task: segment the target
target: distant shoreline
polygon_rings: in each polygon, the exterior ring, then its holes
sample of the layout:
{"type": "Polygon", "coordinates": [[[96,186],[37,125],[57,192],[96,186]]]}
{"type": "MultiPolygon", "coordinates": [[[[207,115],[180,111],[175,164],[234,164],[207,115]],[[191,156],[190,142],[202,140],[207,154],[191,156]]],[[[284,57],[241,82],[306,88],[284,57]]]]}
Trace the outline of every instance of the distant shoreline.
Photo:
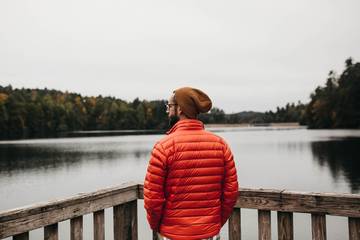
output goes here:
{"type": "Polygon", "coordinates": [[[281,123],[266,123],[252,124],[248,123],[236,124],[205,124],[205,127],[208,128],[217,128],[232,127],[230,128],[237,127],[288,127],[286,128],[292,127],[297,128],[301,126],[298,122],[285,122],[281,123]]]}

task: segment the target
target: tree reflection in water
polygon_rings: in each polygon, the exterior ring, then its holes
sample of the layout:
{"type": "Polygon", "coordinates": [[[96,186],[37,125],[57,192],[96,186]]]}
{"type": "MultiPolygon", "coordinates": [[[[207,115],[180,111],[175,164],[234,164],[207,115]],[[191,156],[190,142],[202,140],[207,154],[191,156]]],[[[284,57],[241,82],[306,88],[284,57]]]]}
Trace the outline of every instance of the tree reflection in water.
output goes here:
{"type": "Polygon", "coordinates": [[[351,189],[352,193],[356,193],[360,191],[360,138],[354,137],[349,137],[347,138],[341,138],[333,139],[329,141],[317,141],[311,143],[311,148],[314,158],[318,163],[321,166],[327,165],[329,168],[332,176],[335,180],[344,175],[351,189]]]}
{"type": "Polygon", "coordinates": [[[105,147],[98,146],[102,143],[89,143],[85,144],[43,144],[39,145],[25,144],[0,144],[0,174],[3,173],[11,174],[17,172],[36,170],[51,170],[66,167],[74,167],[79,165],[86,161],[116,161],[130,157],[135,159],[144,159],[149,155],[150,149],[126,149],[119,147],[119,144],[107,143],[105,147]]]}

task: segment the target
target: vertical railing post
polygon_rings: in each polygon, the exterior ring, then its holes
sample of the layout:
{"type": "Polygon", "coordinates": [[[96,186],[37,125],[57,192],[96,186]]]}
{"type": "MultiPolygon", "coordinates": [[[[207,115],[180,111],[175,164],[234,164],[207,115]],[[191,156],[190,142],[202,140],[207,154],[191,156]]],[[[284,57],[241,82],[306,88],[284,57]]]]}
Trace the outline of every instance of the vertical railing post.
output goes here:
{"type": "Polygon", "coordinates": [[[348,220],[349,236],[349,240],[359,240],[360,238],[360,218],[353,218],[349,217],[348,220]]]}
{"type": "Polygon", "coordinates": [[[271,240],[271,211],[267,210],[258,210],[258,239],[261,240],[271,240]]]}
{"type": "Polygon", "coordinates": [[[94,233],[94,240],[105,240],[105,229],[104,214],[104,210],[100,210],[93,213],[93,217],[94,233]]]}
{"type": "Polygon", "coordinates": [[[70,232],[71,238],[69,239],[74,240],[82,240],[83,238],[83,217],[81,216],[73,218],[70,221],[70,226],[71,230],[70,232]]]}
{"type": "Polygon", "coordinates": [[[44,240],[58,240],[58,223],[54,223],[56,224],[49,225],[44,227],[44,240]]]}
{"type": "Polygon", "coordinates": [[[115,206],[114,207],[114,239],[117,240],[136,240],[138,239],[137,228],[137,200],[135,200],[130,202],[115,206]]]}
{"type": "Polygon", "coordinates": [[[326,240],[326,215],[324,214],[311,214],[312,230],[312,239],[315,240],[326,240]]]}
{"type": "Polygon", "coordinates": [[[277,212],[278,232],[278,240],[292,240],[294,239],[293,228],[293,213],[289,212],[283,212],[279,211],[277,212]]]}
{"type": "Polygon", "coordinates": [[[229,240],[241,240],[241,209],[239,208],[234,208],[229,219],[228,225],[229,227],[229,231],[228,236],[229,234],[229,240]]]}

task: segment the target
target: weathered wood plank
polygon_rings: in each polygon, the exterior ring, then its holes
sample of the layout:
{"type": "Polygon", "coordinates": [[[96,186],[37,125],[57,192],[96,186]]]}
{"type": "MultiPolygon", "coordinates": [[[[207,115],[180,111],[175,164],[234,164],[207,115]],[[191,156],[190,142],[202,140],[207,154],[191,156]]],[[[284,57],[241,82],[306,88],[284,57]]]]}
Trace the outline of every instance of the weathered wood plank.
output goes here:
{"type": "MultiPolygon", "coordinates": [[[[240,188],[239,193],[239,197],[237,201],[236,207],[241,208],[261,209],[265,210],[289,212],[310,213],[323,213],[330,215],[360,218],[360,194],[323,193],[299,192],[283,190],[265,189],[258,189],[240,188]]],[[[143,185],[139,185],[139,199],[143,199],[143,185]]]]}
{"type": "Polygon", "coordinates": [[[120,205],[114,206],[114,239],[117,240],[136,240],[138,239],[137,230],[137,201],[130,201],[132,202],[125,203],[120,205]]]}
{"type": "Polygon", "coordinates": [[[311,214],[312,230],[312,239],[315,240],[326,240],[326,215],[324,214],[311,214]]]}
{"type": "Polygon", "coordinates": [[[240,189],[239,197],[237,201],[236,207],[243,208],[261,209],[265,210],[289,212],[312,213],[323,213],[329,215],[352,217],[360,217],[360,194],[347,194],[325,193],[306,193],[275,190],[253,189],[240,189]]]}
{"type": "Polygon", "coordinates": [[[72,218],[70,221],[70,226],[71,230],[70,232],[71,240],[82,240],[83,238],[83,218],[82,216],[78,216],[80,217],[72,218]]]}
{"type": "Polygon", "coordinates": [[[241,240],[241,209],[239,208],[234,208],[234,209],[230,217],[228,222],[229,230],[229,240],[241,240]]]}
{"type": "Polygon", "coordinates": [[[277,212],[278,234],[278,240],[292,240],[294,239],[293,226],[293,213],[287,212],[279,212],[281,211],[277,212]]]}
{"type": "Polygon", "coordinates": [[[271,212],[267,210],[258,210],[258,239],[261,240],[271,240],[271,212]]]}
{"type": "Polygon", "coordinates": [[[13,240],[29,240],[29,232],[26,232],[13,236],[13,240]]]}
{"type": "Polygon", "coordinates": [[[144,192],[143,185],[141,184],[139,184],[138,191],[138,199],[144,199],[144,192]]]}
{"type": "Polygon", "coordinates": [[[349,240],[360,240],[360,218],[348,218],[349,237],[349,240]]]}
{"type": "Polygon", "coordinates": [[[134,240],[138,240],[138,219],[137,204],[137,200],[127,203],[130,207],[131,217],[131,239],[134,240]]]}
{"type": "Polygon", "coordinates": [[[27,207],[12,210],[0,213],[0,239],[17,234],[39,228],[56,223],[79,216],[80,216],[117,205],[137,199],[138,191],[138,186],[127,184],[117,187],[109,188],[87,194],[81,194],[75,197],[69,198],[62,200],[54,201],[42,204],[38,204],[27,207]]]}
{"type": "Polygon", "coordinates": [[[94,240],[105,240],[105,225],[104,210],[101,210],[94,212],[93,216],[94,234],[94,240]]]}
{"type": "Polygon", "coordinates": [[[58,223],[54,223],[56,224],[49,225],[44,227],[44,240],[58,240],[58,223]]]}

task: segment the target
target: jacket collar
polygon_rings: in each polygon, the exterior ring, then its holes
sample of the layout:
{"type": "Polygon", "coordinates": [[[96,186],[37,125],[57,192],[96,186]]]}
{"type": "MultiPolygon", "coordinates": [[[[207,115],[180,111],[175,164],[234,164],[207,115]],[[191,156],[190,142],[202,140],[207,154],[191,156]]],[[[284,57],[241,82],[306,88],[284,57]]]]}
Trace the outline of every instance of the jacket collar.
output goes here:
{"type": "Polygon", "coordinates": [[[166,134],[170,134],[176,131],[181,130],[203,130],[204,128],[204,124],[200,121],[196,119],[182,119],[184,120],[179,120],[170,130],[166,132],[166,134]]]}

